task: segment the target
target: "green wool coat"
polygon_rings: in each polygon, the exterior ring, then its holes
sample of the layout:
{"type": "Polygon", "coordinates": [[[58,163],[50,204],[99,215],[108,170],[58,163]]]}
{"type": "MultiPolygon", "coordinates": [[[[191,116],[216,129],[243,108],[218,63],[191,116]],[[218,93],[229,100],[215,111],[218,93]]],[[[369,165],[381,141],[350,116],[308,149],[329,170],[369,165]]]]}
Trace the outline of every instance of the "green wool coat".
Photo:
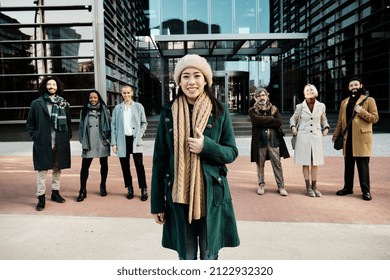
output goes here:
{"type": "MultiPolygon", "coordinates": [[[[240,244],[228,181],[226,164],[233,162],[238,155],[232,124],[227,107],[223,103],[224,111],[215,122],[213,114],[210,115],[208,122],[204,131],[204,148],[200,154],[204,177],[206,197],[206,210],[207,240],[210,254],[214,254],[224,247],[234,247],[240,244]]],[[[163,228],[162,246],[177,251],[181,256],[185,256],[186,248],[186,233],[185,224],[189,222],[183,206],[172,201],[172,188],[174,180],[174,167],[173,128],[171,107],[172,101],[162,108],[155,141],[153,161],[151,189],[151,214],[165,213],[166,221],[163,228]]]]}

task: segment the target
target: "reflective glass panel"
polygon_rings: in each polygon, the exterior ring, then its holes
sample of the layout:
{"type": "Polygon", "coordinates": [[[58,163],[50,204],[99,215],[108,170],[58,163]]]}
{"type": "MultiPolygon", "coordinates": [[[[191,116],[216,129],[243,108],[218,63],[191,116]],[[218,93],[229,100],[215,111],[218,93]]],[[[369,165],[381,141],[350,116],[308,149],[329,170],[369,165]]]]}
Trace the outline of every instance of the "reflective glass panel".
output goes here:
{"type": "Polygon", "coordinates": [[[162,27],[162,35],[179,34],[184,34],[184,29],[183,6],[183,0],[162,0],[162,27]]]}
{"type": "Polygon", "coordinates": [[[45,13],[44,22],[42,19],[42,22],[49,23],[67,23],[72,22],[79,23],[92,22],[92,13],[86,9],[84,10],[72,10],[50,11],[45,11],[45,13]]]}
{"type": "Polygon", "coordinates": [[[236,1],[235,12],[235,21],[236,25],[235,28],[235,33],[243,34],[256,33],[256,0],[249,0],[245,1],[236,1]]]}
{"type": "Polygon", "coordinates": [[[211,2],[211,16],[212,32],[210,33],[222,33],[229,34],[233,33],[232,16],[231,12],[232,10],[232,0],[215,0],[211,2]]]}
{"type": "Polygon", "coordinates": [[[207,0],[188,0],[187,3],[187,34],[207,34],[208,32],[207,6],[207,0]]]}
{"type": "Polygon", "coordinates": [[[1,40],[34,40],[51,39],[55,38],[60,39],[80,39],[93,40],[93,33],[92,26],[82,26],[60,27],[45,27],[46,35],[43,39],[39,27],[35,28],[25,27],[12,27],[6,26],[0,28],[0,36],[1,40]]]}
{"type": "MultiPolygon", "coordinates": [[[[44,0],[44,5],[48,6],[52,6],[79,5],[92,5],[92,0],[65,0],[67,1],[61,0],[44,0]]],[[[32,0],[1,0],[1,6],[4,7],[14,7],[31,6],[35,6],[35,5],[32,0]]],[[[38,4],[42,5],[42,0],[39,0],[38,4]]]]}

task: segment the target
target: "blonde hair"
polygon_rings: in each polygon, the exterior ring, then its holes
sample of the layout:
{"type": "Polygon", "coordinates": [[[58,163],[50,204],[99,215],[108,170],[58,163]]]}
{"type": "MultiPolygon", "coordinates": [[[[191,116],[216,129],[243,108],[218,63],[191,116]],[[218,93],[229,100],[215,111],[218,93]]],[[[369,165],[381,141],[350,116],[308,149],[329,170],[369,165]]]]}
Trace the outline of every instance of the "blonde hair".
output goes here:
{"type": "Polygon", "coordinates": [[[311,87],[316,98],[317,96],[318,98],[318,91],[316,87],[312,84],[306,84],[304,87],[304,88],[303,92],[305,96],[305,91],[306,87],[311,87]]]}

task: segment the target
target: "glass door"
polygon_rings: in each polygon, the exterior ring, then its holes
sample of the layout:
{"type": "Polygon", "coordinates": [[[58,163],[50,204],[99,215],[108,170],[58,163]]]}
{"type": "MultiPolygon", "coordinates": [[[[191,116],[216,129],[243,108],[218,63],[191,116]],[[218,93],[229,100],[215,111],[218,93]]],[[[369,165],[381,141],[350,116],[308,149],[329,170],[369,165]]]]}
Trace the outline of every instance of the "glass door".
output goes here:
{"type": "Polygon", "coordinates": [[[247,113],[249,108],[249,73],[242,71],[232,71],[228,72],[224,71],[215,71],[213,81],[214,85],[214,89],[217,99],[222,102],[227,104],[230,113],[247,113]]]}

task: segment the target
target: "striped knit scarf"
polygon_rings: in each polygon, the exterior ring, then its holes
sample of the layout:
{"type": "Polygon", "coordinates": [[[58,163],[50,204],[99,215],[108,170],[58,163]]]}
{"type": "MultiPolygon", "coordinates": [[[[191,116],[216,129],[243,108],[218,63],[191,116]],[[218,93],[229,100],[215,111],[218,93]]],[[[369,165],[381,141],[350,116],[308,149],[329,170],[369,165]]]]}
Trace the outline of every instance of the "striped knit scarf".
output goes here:
{"type": "Polygon", "coordinates": [[[197,99],[194,105],[191,122],[187,100],[185,95],[178,97],[172,105],[174,140],[174,181],[172,193],[173,201],[177,203],[188,204],[189,208],[188,220],[190,224],[193,219],[197,220],[205,216],[206,212],[205,201],[205,189],[202,169],[199,155],[190,152],[188,142],[188,137],[190,137],[190,124],[194,133],[197,126],[202,133],[205,128],[212,109],[212,104],[210,99],[206,93],[202,93],[197,99]]]}
{"type": "Polygon", "coordinates": [[[59,96],[55,96],[53,99],[46,93],[44,96],[44,100],[52,104],[51,115],[51,124],[54,130],[57,131],[66,131],[68,130],[67,123],[66,108],[70,105],[69,104],[66,100],[59,96]]]}

